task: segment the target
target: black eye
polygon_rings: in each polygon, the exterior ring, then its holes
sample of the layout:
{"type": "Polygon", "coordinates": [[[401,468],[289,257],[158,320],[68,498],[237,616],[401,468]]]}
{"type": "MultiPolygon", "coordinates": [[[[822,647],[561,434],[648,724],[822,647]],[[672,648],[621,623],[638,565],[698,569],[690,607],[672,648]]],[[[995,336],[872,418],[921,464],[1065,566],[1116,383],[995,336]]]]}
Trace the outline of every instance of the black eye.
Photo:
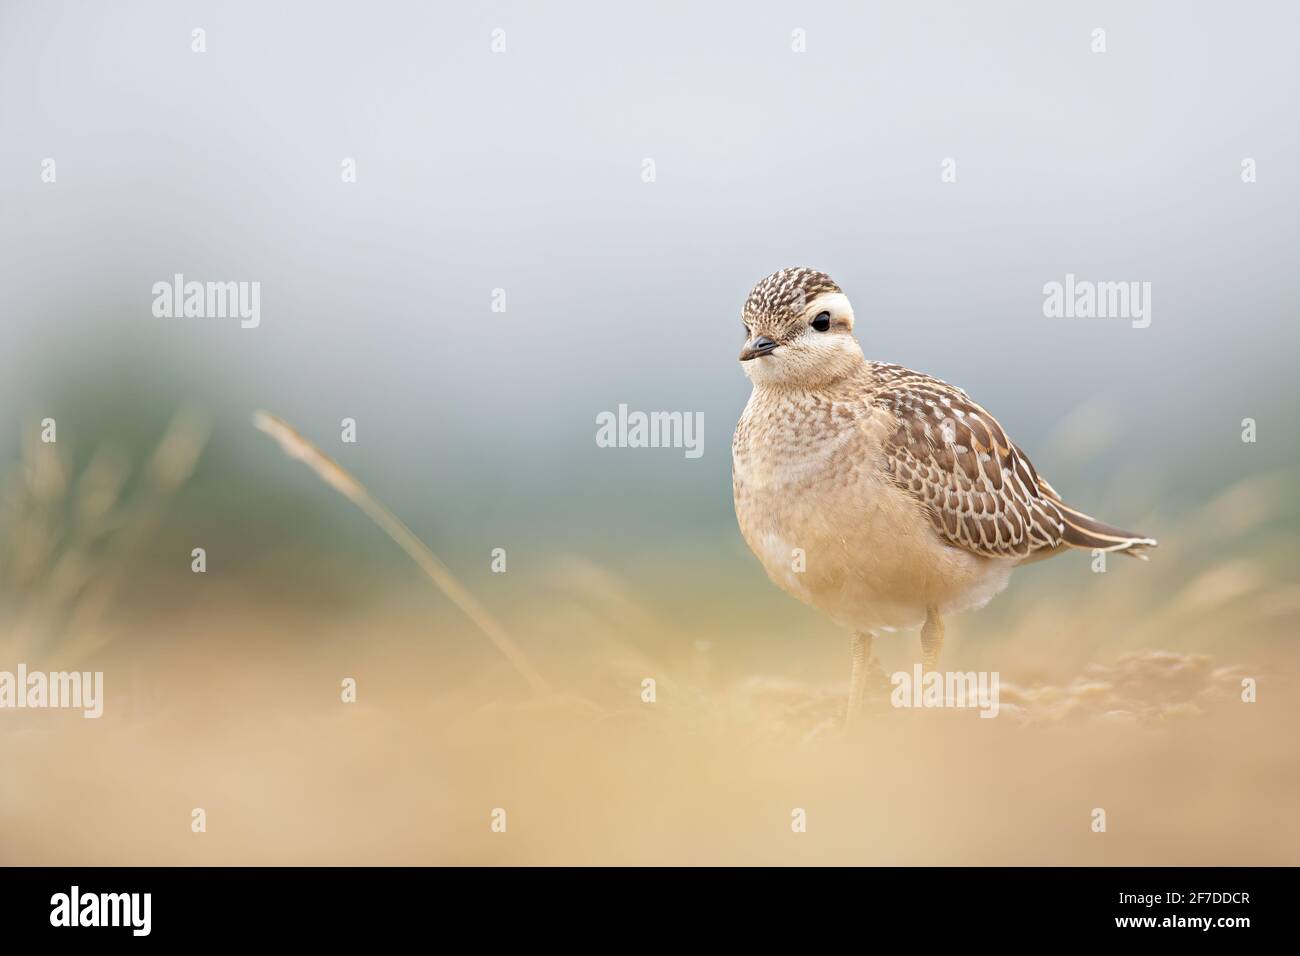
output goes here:
{"type": "Polygon", "coordinates": [[[830,328],[831,322],[831,318],[829,312],[822,312],[814,318],[811,324],[814,329],[820,332],[825,332],[830,328]]]}

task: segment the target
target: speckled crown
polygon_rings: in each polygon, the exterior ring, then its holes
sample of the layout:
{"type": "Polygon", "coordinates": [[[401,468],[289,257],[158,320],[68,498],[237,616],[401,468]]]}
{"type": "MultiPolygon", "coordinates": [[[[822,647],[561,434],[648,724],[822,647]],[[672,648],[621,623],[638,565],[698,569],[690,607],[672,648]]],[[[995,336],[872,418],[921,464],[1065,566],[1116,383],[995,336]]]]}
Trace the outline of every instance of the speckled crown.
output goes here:
{"type": "Polygon", "coordinates": [[[743,314],[746,319],[759,316],[784,317],[800,313],[807,302],[824,293],[841,293],[840,287],[825,273],[806,267],[792,267],[777,271],[758,282],[751,291],[745,303],[743,314]]]}

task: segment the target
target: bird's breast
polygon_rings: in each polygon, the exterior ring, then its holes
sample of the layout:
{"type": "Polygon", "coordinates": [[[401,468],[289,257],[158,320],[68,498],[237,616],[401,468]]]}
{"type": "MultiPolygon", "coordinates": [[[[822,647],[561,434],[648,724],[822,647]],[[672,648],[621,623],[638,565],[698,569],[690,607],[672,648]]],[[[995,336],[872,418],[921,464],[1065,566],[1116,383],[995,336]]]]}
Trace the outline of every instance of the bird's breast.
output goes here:
{"type": "Polygon", "coordinates": [[[868,411],[827,401],[755,403],[752,398],[738,427],[733,448],[733,488],[738,523],[748,544],[770,573],[781,571],[798,556],[793,551],[842,547],[846,534],[853,536],[853,525],[869,512],[878,489],[876,471],[870,466],[879,448],[868,411]]]}

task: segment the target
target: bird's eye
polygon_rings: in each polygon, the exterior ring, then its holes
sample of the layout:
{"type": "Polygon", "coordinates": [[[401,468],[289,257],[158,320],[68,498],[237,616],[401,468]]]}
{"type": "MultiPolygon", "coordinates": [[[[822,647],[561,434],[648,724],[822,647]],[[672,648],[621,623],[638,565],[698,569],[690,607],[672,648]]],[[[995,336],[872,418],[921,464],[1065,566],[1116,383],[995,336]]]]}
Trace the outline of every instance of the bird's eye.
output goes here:
{"type": "Polygon", "coordinates": [[[829,312],[822,312],[815,317],[811,324],[814,329],[820,332],[828,331],[831,324],[831,318],[829,312]]]}

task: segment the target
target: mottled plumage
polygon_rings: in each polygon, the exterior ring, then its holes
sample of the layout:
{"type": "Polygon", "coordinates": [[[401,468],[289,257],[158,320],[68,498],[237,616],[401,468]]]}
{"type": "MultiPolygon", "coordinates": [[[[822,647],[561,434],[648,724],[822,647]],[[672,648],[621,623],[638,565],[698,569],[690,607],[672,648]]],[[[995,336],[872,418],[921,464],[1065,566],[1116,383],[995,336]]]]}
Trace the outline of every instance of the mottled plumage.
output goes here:
{"type": "Polygon", "coordinates": [[[995,418],[959,388],[900,366],[872,363],[876,383],[875,402],[895,416],[898,428],[885,442],[884,467],[895,481],[922,501],[936,530],[951,542],[977,554],[1021,558],[1070,546],[1109,551],[1121,550],[1138,556],[1155,542],[1109,527],[1068,507],[1036,471],[1025,453],[1011,441],[995,418]]]}
{"type": "Polygon", "coordinates": [[[957,387],[906,368],[866,360],[852,334],[854,312],[840,288],[824,273],[803,268],[782,270],[757,283],[741,312],[747,341],[741,358],[754,387],[733,439],[733,486],[737,518],[746,541],[776,584],[860,634],[927,624],[923,637],[928,664],[937,660],[941,615],[982,605],[1003,588],[1015,566],[1072,547],[1139,554],[1157,542],[1102,524],[1064,504],[994,417],[957,387]]]}
{"type": "Polygon", "coordinates": [[[773,274],[754,286],[745,303],[743,314],[746,321],[777,318],[786,321],[797,320],[810,299],[825,293],[841,293],[841,289],[825,274],[808,268],[797,267],[783,270],[773,274]]]}

